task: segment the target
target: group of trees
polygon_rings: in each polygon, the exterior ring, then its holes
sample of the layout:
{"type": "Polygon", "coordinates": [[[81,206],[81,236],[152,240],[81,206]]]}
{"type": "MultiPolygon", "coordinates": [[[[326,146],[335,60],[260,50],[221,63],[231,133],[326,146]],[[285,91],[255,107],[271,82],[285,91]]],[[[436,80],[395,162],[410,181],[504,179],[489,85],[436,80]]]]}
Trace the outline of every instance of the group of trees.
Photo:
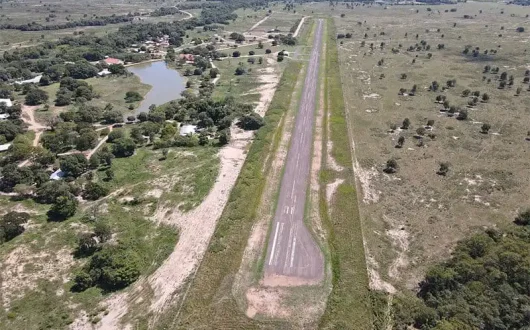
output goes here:
{"type": "Polygon", "coordinates": [[[490,229],[459,242],[454,251],[450,260],[431,267],[420,284],[419,298],[404,296],[394,299],[394,318],[397,329],[406,329],[409,325],[419,329],[442,329],[446,330],[485,329],[499,330],[503,329],[525,329],[530,323],[530,317],[528,310],[530,303],[530,211],[524,211],[514,220],[518,227],[511,227],[506,230],[490,229]]]}
{"type": "Polygon", "coordinates": [[[29,213],[23,212],[10,211],[2,216],[0,220],[0,244],[9,241],[17,236],[21,234],[25,231],[24,225],[26,224],[30,217],[29,213]]]}

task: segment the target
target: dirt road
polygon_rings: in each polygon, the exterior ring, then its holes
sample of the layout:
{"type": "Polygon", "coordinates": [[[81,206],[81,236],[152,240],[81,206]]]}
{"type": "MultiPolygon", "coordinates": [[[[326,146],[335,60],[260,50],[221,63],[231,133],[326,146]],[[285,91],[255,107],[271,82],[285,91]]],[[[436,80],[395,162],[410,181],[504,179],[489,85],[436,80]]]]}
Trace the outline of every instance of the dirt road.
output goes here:
{"type": "Polygon", "coordinates": [[[315,107],[322,40],[323,21],[319,19],[317,27],[313,47],[305,79],[302,97],[299,107],[281,184],[279,197],[265,261],[265,276],[284,276],[313,281],[319,281],[323,278],[324,270],[324,262],[322,252],[304,223],[304,215],[306,207],[306,196],[308,187],[311,161],[315,107]]]}

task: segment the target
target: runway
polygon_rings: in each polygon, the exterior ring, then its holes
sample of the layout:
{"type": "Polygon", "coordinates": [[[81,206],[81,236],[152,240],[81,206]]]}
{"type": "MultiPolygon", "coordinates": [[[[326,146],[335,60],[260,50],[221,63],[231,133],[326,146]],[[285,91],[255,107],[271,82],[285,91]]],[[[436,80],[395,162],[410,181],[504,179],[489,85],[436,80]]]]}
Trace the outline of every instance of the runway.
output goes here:
{"type": "Polygon", "coordinates": [[[318,78],[322,47],[323,19],[318,19],[310,59],[308,65],[301,99],[294,126],[280,188],[279,198],[269,238],[265,263],[265,275],[279,275],[317,281],[322,280],[324,273],[324,261],[322,252],[304,223],[304,218],[309,180],[312,155],[313,135],[318,78]]]}

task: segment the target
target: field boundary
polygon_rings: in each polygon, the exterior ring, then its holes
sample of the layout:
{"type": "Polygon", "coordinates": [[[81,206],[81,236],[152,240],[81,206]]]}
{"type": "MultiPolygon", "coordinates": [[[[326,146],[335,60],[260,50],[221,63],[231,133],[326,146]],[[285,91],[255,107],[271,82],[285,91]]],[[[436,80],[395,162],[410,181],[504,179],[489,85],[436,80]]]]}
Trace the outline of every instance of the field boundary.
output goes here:
{"type": "Polygon", "coordinates": [[[339,172],[326,169],[325,156],[323,169],[320,176],[321,183],[320,196],[320,211],[324,226],[328,234],[332,271],[332,280],[333,288],[329,298],[326,310],[320,322],[319,329],[330,329],[343,328],[363,330],[372,328],[372,313],[370,305],[370,294],[363,241],[361,218],[359,214],[357,195],[353,170],[353,157],[351,145],[351,131],[347,121],[348,116],[345,107],[339,68],[336,29],[332,18],[328,18],[326,33],[326,71],[324,79],[325,87],[324,101],[325,107],[324,124],[323,155],[327,154],[327,139],[331,139],[333,143],[331,154],[337,163],[345,169],[339,172]],[[338,187],[330,203],[326,199],[326,185],[336,179],[345,180],[338,187]]]}

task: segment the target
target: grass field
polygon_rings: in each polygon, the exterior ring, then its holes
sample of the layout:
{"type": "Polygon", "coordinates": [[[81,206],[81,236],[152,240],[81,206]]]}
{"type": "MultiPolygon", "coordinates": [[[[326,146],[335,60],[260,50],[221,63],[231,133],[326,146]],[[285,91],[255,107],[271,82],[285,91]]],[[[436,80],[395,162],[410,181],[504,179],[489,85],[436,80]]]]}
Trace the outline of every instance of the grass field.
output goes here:
{"type": "MultiPolygon", "coordinates": [[[[485,226],[501,226],[511,221],[518,210],[527,205],[530,192],[526,172],[530,165],[527,157],[520,157],[527,152],[529,142],[525,140],[530,123],[528,108],[530,93],[523,79],[529,64],[527,53],[528,32],[519,33],[515,29],[520,26],[528,31],[527,8],[491,3],[470,3],[449,6],[417,7],[403,6],[346,8],[343,4],[329,8],[328,3],[305,8],[333,15],[338,33],[351,33],[353,37],[340,39],[339,60],[346,109],[353,136],[356,158],[353,165],[359,182],[360,208],[372,288],[390,290],[388,284],[400,289],[416,287],[427,266],[448,256],[456,241],[485,226]],[[437,95],[444,95],[450,104],[468,111],[468,120],[459,120],[443,111],[443,106],[434,102],[437,95]],[[489,94],[489,100],[472,107],[467,106],[471,98],[461,96],[465,89],[489,94]],[[514,77],[514,85],[498,89],[500,74],[505,71],[514,77]],[[388,159],[395,159],[399,167],[397,173],[389,175],[382,171],[388,159]],[[450,162],[450,169],[446,176],[436,175],[441,162],[450,162]],[[415,96],[398,95],[400,88],[405,88],[408,94],[414,84],[418,86],[415,96]],[[422,39],[430,50],[408,51],[409,46],[421,45],[422,39]],[[499,74],[482,73],[485,65],[499,68],[499,74]],[[441,86],[456,78],[456,86],[442,91],[441,86]],[[412,126],[407,129],[399,129],[404,118],[409,118],[412,126]],[[437,92],[427,90],[433,81],[439,82],[440,88],[437,92]],[[491,124],[491,129],[487,135],[480,132],[483,123],[491,124]],[[395,148],[401,135],[406,139],[403,148],[395,148]],[[435,121],[433,128],[422,129],[430,119],[435,121]],[[470,52],[477,47],[480,55],[473,57],[470,52]],[[462,53],[466,46],[471,47],[468,56],[462,53]],[[399,128],[390,133],[392,124],[399,128]],[[522,89],[519,96],[515,96],[518,87],[522,89]],[[463,19],[466,14],[475,19],[463,19]],[[438,44],[444,44],[444,49],[438,49],[438,44]]],[[[345,141],[333,145],[345,145],[345,141]]]]}
{"type": "Polygon", "coordinates": [[[184,212],[194,207],[203,200],[213,184],[218,172],[219,161],[216,148],[172,149],[166,160],[161,160],[162,152],[141,148],[132,157],[114,159],[112,166],[115,178],[106,182],[104,170],[98,172],[94,179],[110,189],[112,197],[94,202],[83,202],[75,217],[63,222],[48,222],[45,214],[49,206],[26,200],[15,202],[4,196],[0,200],[3,212],[14,209],[30,212],[31,216],[30,224],[26,232],[0,247],[2,266],[0,277],[2,303],[10,308],[0,310],[0,322],[12,329],[63,328],[72,321],[79,310],[86,310],[94,321],[106,310],[97,308],[97,302],[108,296],[98,289],[92,288],[81,293],[70,293],[72,274],[87,261],[73,256],[77,235],[90,229],[94,225],[84,216],[96,214],[98,218],[107,220],[116,236],[113,239],[128,245],[140,255],[142,274],[146,275],[154,271],[175,247],[178,233],[176,228],[156,224],[149,219],[159,207],[177,206],[184,212]]]}
{"type": "Polygon", "coordinates": [[[361,223],[357,202],[357,195],[352,168],[352,161],[347,120],[339,71],[338,52],[335,26],[332,19],[328,19],[327,29],[324,82],[325,86],[324,103],[325,110],[324,123],[323,156],[328,154],[327,148],[332,147],[328,152],[342,170],[338,171],[325,161],[321,176],[321,186],[320,211],[328,236],[332,269],[332,282],[333,288],[328,301],[327,308],[320,322],[320,328],[325,329],[347,328],[352,329],[370,329],[372,324],[372,313],[370,307],[370,301],[361,223]],[[331,201],[326,201],[326,184],[330,184],[335,181],[340,183],[331,201]]]}

